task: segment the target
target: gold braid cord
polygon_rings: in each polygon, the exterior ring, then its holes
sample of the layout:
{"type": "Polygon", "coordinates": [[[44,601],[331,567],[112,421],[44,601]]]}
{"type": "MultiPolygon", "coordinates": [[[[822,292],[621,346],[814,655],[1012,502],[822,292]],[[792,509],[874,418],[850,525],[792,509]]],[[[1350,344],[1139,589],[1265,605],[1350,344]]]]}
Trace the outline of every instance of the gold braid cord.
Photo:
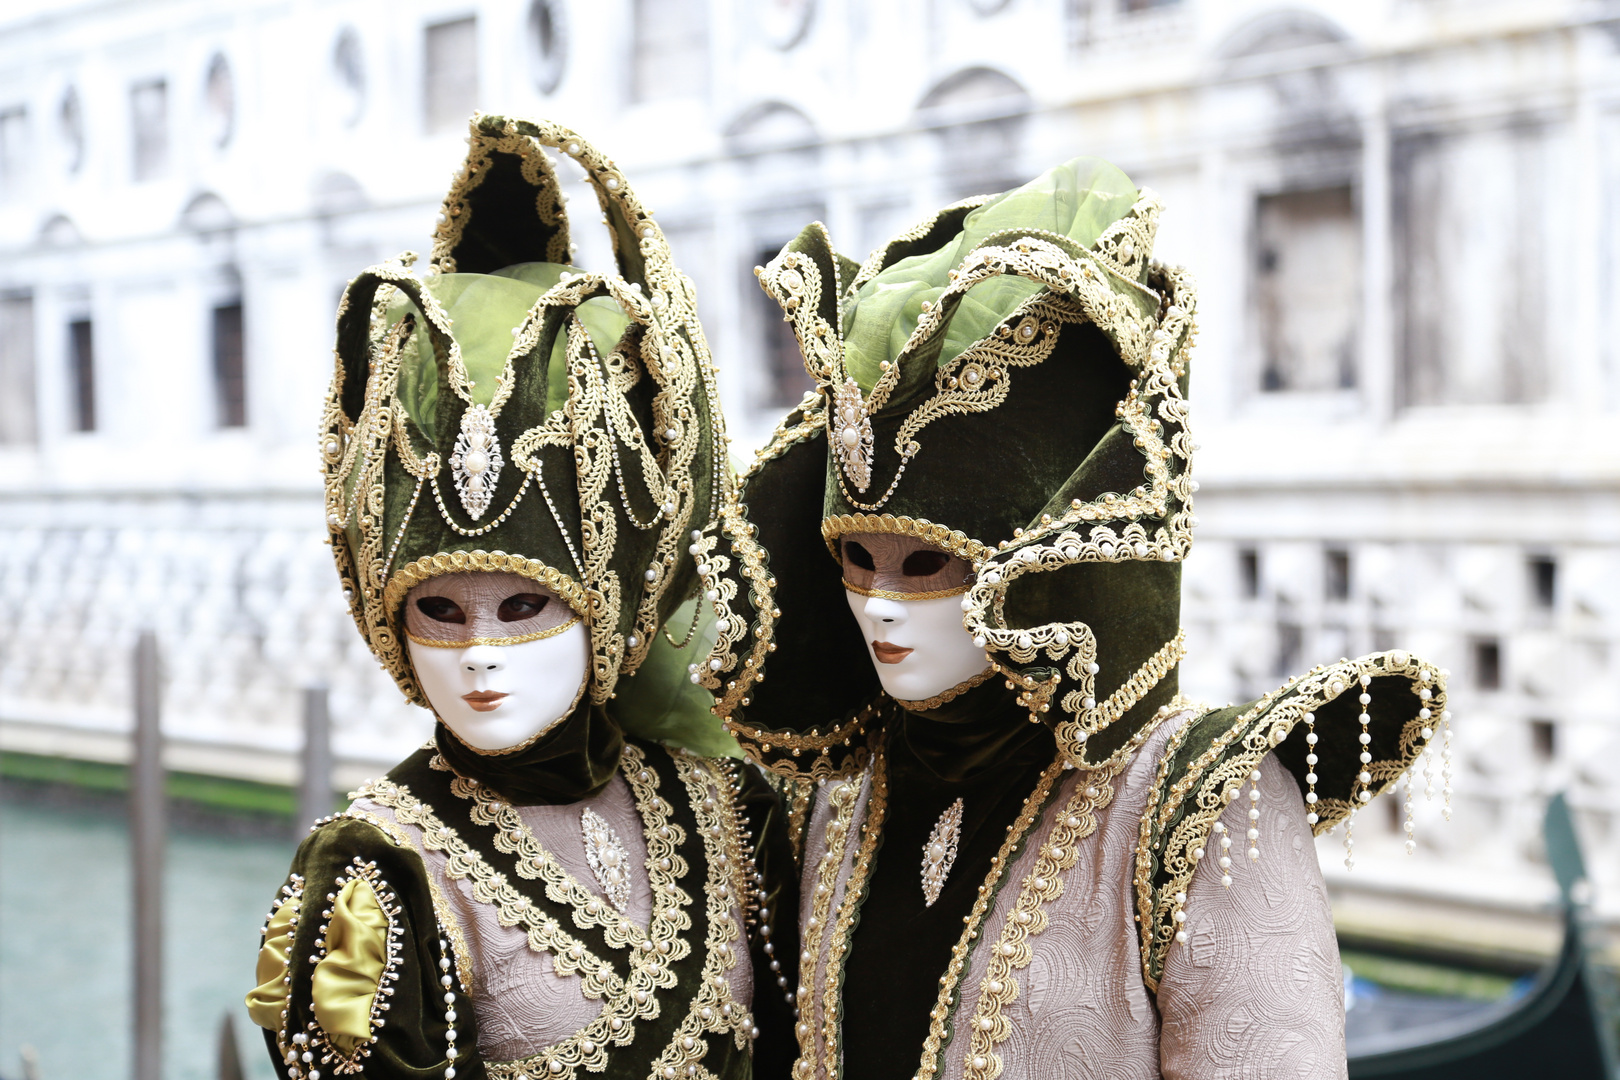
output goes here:
{"type": "Polygon", "coordinates": [[[1113,781],[1128,762],[1123,759],[1078,777],[1075,793],[1058,815],[1054,826],[1043,844],[993,947],[985,976],[980,983],[978,1005],[970,1028],[965,1075],[972,1080],[992,1080],[1001,1074],[1004,1063],[995,1049],[1011,1035],[1012,1026],[1002,1010],[1020,995],[1016,973],[1028,967],[1033,958],[1033,939],[1049,926],[1045,907],[1057,901],[1064,892],[1063,877],[1078,861],[1078,845],[1097,830],[1097,812],[1108,807],[1114,796],[1113,781]]]}
{"type": "MultiPolygon", "coordinates": [[[[1313,831],[1321,836],[1397,781],[1448,720],[1444,679],[1436,668],[1404,651],[1397,650],[1316,667],[1300,679],[1266,695],[1241,714],[1174,778],[1171,773],[1177,755],[1194,723],[1185,725],[1168,741],[1142,818],[1134,879],[1144,980],[1156,992],[1192,877],[1208,847],[1213,826],[1264,757],[1282,743],[1305,717],[1346,692],[1363,693],[1362,678],[1400,677],[1409,681],[1413,714],[1399,729],[1397,757],[1357,767],[1370,775],[1370,781],[1354,780],[1344,799],[1321,799],[1310,807],[1320,816],[1313,831]]],[[[1361,745],[1346,737],[1344,745],[1361,745]]],[[[1316,718],[1316,731],[1325,730],[1316,718]]]]}
{"type": "Polygon", "coordinates": [[[796,991],[800,1020],[796,1028],[801,1054],[794,1067],[794,1077],[807,1080],[814,1075],[817,1056],[817,1034],[826,1035],[829,1023],[824,1014],[825,1003],[812,992],[822,961],[821,940],[829,923],[838,878],[848,844],[861,785],[858,779],[838,783],[829,793],[832,816],[825,830],[825,851],[816,869],[816,884],[810,898],[810,912],[804,923],[799,981],[796,991]],[[813,1023],[819,1014],[824,1018],[819,1026],[813,1023]]]}

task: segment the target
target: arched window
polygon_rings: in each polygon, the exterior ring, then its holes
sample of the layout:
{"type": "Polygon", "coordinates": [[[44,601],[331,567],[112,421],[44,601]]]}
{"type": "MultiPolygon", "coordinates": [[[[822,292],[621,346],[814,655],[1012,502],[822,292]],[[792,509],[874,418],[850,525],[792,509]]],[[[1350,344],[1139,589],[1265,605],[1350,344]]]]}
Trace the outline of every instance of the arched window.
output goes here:
{"type": "Polygon", "coordinates": [[[938,141],[943,187],[948,198],[1003,191],[1027,179],[1021,170],[1025,129],[1032,102],[1024,88],[1009,76],[989,68],[978,67],[961,71],[943,80],[925,95],[917,109],[916,124],[933,130],[938,141]]]}

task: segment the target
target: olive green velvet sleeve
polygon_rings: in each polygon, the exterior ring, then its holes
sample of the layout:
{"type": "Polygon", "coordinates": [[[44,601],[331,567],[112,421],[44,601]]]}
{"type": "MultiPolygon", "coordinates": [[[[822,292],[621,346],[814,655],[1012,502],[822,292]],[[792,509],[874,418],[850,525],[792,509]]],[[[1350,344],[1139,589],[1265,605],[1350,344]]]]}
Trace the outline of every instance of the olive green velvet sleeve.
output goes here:
{"type": "Polygon", "coordinates": [[[762,1080],[787,1076],[798,1053],[794,1009],[785,996],[797,985],[799,872],[789,834],[786,807],[755,766],[745,764],[741,769],[740,809],[755,837],[755,864],[761,897],[758,931],[751,935],[751,956],[754,970],[752,1011],[760,1033],[754,1044],[753,1076],[762,1080]]]}
{"type": "Polygon", "coordinates": [[[341,1073],[362,1072],[368,1077],[404,1080],[481,1080],[484,1071],[476,1056],[476,1022],[449,934],[437,915],[429,877],[416,850],[396,842],[379,825],[357,817],[340,816],[315,828],[300,846],[288,878],[272,908],[247,1004],[251,1018],[264,1029],[267,1045],[282,1080],[321,1080],[341,1073]]]}

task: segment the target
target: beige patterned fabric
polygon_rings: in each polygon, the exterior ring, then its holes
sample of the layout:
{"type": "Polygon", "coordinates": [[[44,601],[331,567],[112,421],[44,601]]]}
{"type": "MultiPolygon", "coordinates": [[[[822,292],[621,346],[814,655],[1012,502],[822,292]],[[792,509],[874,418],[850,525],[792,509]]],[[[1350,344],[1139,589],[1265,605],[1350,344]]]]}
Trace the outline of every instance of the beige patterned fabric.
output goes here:
{"type": "MultiPolygon", "coordinates": [[[[527,1057],[571,1036],[598,1016],[601,1003],[585,998],[577,975],[558,976],[548,953],[532,951],[524,930],[500,925],[493,906],[474,900],[470,882],[447,877],[445,855],[425,848],[419,827],[400,823],[391,810],[361,798],[353,807],[394,822],[410,837],[460,926],[472,960],[472,1000],[478,1023],[478,1051],[488,1061],[511,1061],[527,1057]]],[[[617,774],[596,798],[568,805],[520,807],[519,812],[526,826],[567,872],[599,896],[607,897],[586,859],[581,814],[588,807],[607,821],[628,853],[631,870],[627,916],[644,928],[651,917],[652,897],[645,868],[646,848],[642,822],[627,782],[617,774]]],[[[751,965],[739,962],[728,971],[733,1001],[752,1001],[751,965]]],[[[702,904],[702,866],[694,866],[685,885],[698,904],[702,904]]],[[[733,908],[733,917],[741,921],[741,911],[733,908]]]]}
{"type": "MultiPolygon", "coordinates": [[[[1157,999],[1143,985],[1131,880],[1140,819],[1163,746],[1173,731],[1193,715],[1169,719],[1148,741],[1116,782],[1113,803],[1099,812],[1097,830],[1079,845],[1079,862],[1064,875],[1064,894],[1047,908],[1050,926],[1032,940],[1033,961],[1016,975],[1019,993],[1003,1011],[1012,1033],[995,1048],[1003,1062],[1002,1080],[1226,1080],[1341,1080],[1346,1074],[1341,973],[1329,905],[1297,786],[1284,768],[1268,757],[1261,766],[1259,862],[1244,859],[1248,799],[1228,809],[1224,819],[1235,838],[1232,888],[1223,888],[1213,854],[1194,876],[1187,905],[1189,941],[1171,948],[1157,999]]],[[[996,942],[1056,814],[1087,774],[1071,772],[1011,872],[984,926],[981,942],[996,942]]],[[[989,955],[981,946],[970,961],[952,1028],[962,1034],[946,1047],[941,1078],[961,1078],[966,1064],[968,1025],[975,1016],[989,955]]],[[[816,852],[829,817],[825,788],[817,800],[807,847],[816,852]]],[[[864,800],[856,815],[855,833],[864,815],[864,800]]],[[[808,864],[805,885],[815,885],[808,864]]]]}

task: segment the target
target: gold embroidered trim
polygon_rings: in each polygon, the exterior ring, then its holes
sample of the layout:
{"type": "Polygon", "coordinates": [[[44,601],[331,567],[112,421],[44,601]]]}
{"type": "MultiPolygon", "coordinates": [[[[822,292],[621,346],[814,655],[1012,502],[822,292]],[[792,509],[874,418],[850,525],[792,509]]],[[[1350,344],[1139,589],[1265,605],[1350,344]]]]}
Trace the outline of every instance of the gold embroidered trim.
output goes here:
{"type": "Polygon", "coordinates": [[[847,591],[863,597],[887,599],[904,602],[910,602],[940,599],[963,595],[968,591],[971,583],[966,583],[949,589],[911,592],[863,588],[846,580],[841,583],[847,591]]]}
{"type": "Polygon", "coordinates": [[[971,1028],[964,1076],[977,1080],[991,1080],[1001,1074],[1003,1063],[995,1049],[1011,1035],[1011,1023],[1001,1012],[1020,995],[1015,973],[1027,967],[1033,959],[1033,938],[1049,926],[1045,907],[1061,898],[1064,888],[1063,875],[1078,862],[1078,845],[1097,830],[1097,812],[1109,806],[1114,796],[1113,781],[1127,763],[1121,759],[1112,765],[1078,776],[1075,793],[1057,817],[1053,828],[1046,838],[993,947],[986,973],[980,984],[979,1001],[971,1028]]]}
{"type": "Polygon", "coordinates": [[[730,803],[729,787],[707,762],[680,753],[673,758],[677,774],[685,784],[697,819],[710,869],[705,889],[708,926],[705,961],[700,987],[689,1003],[687,1014],[654,1064],[651,1076],[683,1075],[703,1057],[708,1047],[701,1034],[731,1031],[738,1051],[746,1047],[753,1022],[747,1009],[732,1000],[729,980],[723,974],[741,958],[732,943],[740,938],[739,922],[733,914],[733,900],[741,908],[745,902],[738,878],[742,868],[733,854],[741,848],[734,817],[722,809],[721,803],[730,803]]]}
{"type": "Polygon", "coordinates": [[[1060,754],[1043,772],[1003,842],[980,889],[973,907],[966,918],[962,935],[952,949],[952,958],[940,981],[941,987],[935,1006],[931,1011],[929,1033],[924,1042],[920,1064],[913,1080],[928,1080],[940,1070],[942,1049],[950,1036],[949,1027],[958,985],[1002,877],[1014,859],[1014,853],[1041,816],[1055,782],[1064,770],[1064,758],[1060,754]]]}
{"type": "Polygon", "coordinates": [[[1064,696],[1061,706],[1068,715],[1055,726],[1059,745],[1080,768],[1100,768],[1130,755],[1144,739],[1151,726],[1138,731],[1137,735],[1104,762],[1088,762],[1085,746],[1088,739],[1124,716],[1185,657],[1185,630],[1178,630],[1177,634],[1151,656],[1099,706],[1086,706],[1094,687],[1089,673],[1082,689],[1072,690],[1064,696]]]}
{"type": "MultiPolygon", "coordinates": [[[[567,871],[535,837],[515,807],[478,782],[458,775],[450,782],[453,793],[474,803],[469,815],[475,823],[491,828],[495,850],[514,856],[519,877],[543,882],[547,899],[572,909],[575,924],[581,928],[600,927],[609,946],[616,949],[641,948],[644,942],[671,963],[688,956],[690,948],[677,932],[691,927],[690,919],[680,906],[692,899],[674,886],[690,869],[678,850],[685,839],[684,829],[669,820],[670,805],[657,795],[658,781],[655,771],[644,766],[645,754],[632,744],[626,744],[620,770],[629,783],[642,821],[647,850],[648,879],[654,903],[653,915],[646,932],[567,871]]],[[[674,985],[673,978],[665,969],[660,985],[674,985]]]]}
{"type": "Polygon", "coordinates": [[[408,641],[428,647],[450,649],[462,649],[477,646],[496,646],[501,647],[517,645],[558,636],[581,622],[581,618],[577,614],[567,622],[551,628],[526,634],[506,637],[476,637],[455,641],[423,638],[407,632],[408,641]]]}
{"type": "Polygon", "coordinates": [[[1142,817],[1134,878],[1144,983],[1155,992],[1175,931],[1176,894],[1185,894],[1215,823],[1264,756],[1281,744],[1302,717],[1359,685],[1359,679],[1398,676],[1409,678],[1414,696],[1414,717],[1403,724],[1398,739],[1400,759],[1379,761],[1365,767],[1373,777],[1372,783],[1353,782],[1350,800],[1321,798],[1311,807],[1320,817],[1312,832],[1320,836],[1350,816],[1362,800],[1389,788],[1429,743],[1423,730],[1439,733],[1447,715],[1445,681],[1436,668],[1400,649],[1317,667],[1298,680],[1270,692],[1234,720],[1172,785],[1168,780],[1172,763],[1192,724],[1184,725],[1167,744],[1142,817]],[[1189,797],[1197,804],[1167,835],[1163,832],[1189,797]],[[1168,880],[1163,886],[1153,888],[1153,852],[1168,880]],[[1226,749],[1241,740],[1241,751],[1223,759],[1226,749]]]}
{"type": "Polygon", "coordinates": [[[815,789],[814,781],[808,779],[795,779],[788,781],[783,795],[788,810],[787,825],[790,842],[796,863],[803,859],[805,834],[808,823],[812,795],[815,789]]]}
{"type": "MultiPolygon", "coordinates": [[[[631,974],[628,982],[565,930],[555,918],[542,911],[500,875],[453,830],[444,825],[430,809],[403,786],[385,779],[365,784],[357,793],[393,810],[402,822],[419,827],[424,845],[448,855],[445,872],[451,879],[472,881],[474,899],[495,906],[504,925],[522,925],[526,930],[531,949],[550,953],[558,974],[580,976],[583,996],[604,1002],[602,1012],[587,1027],[544,1051],[547,1069],[554,1060],[563,1068],[548,1075],[571,1079],[579,1066],[598,1072],[607,1066],[604,1044],[627,1045],[634,1037],[634,1020],[655,1018],[659,1006],[653,994],[656,976],[648,969],[652,962],[643,958],[657,954],[636,949],[630,953],[631,974]]],[[[587,915],[580,907],[573,912],[576,922],[587,915]]],[[[611,910],[611,905],[598,902],[599,909],[611,910]]],[[[667,983],[672,981],[666,970],[660,972],[667,983]]]]}
{"type": "Polygon", "coordinates": [[[972,563],[977,563],[993,554],[993,549],[957,530],[922,519],[892,515],[851,514],[828,517],[822,521],[822,534],[830,553],[838,559],[836,538],[848,533],[874,533],[902,535],[922,540],[972,563]]]}
{"type": "Polygon", "coordinates": [[[897,704],[911,712],[921,712],[937,708],[954,700],[961,695],[988,681],[997,674],[998,668],[992,664],[976,675],[954,686],[931,698],[919,701],[896,699],[897,704]]]}
{"type": "Polygon", "coordinates": [[[796,781],[814,781],[833,778],[839,772],[828,752],[835,747],[853,747],[856,740],[867,733],[869,723],[878,712],[883,700],[881,696],[843,724],[833,727],[823,736],[816,727],[805,733],[784,731],[778,732],[752,726],[736,719],[724,719],[722,727],[742,744],[745,750],[775,775],[796,781]],[[815,755],[809,769],[803,768],[794,761],[807,752],[815,755]],[[778,749],[787,750],[790,758],[764,758],[778,749]]]}
{"type": "MultiPolygon", "coordinates": [[[[836,1000],[836,992],[818,1001],[812,992],[823,960],[820,943],[829,918],[862,784],[858,779],[839,782],[828,795],[833,814],[824,832],[826,848],[816,871],[816,885],[811,898],[810,917],[805,921],[797,994],[801,1015],[796,1030],[801,1054],[794,1067],[794,1075],[806,1080],[813,1074],[817,1054],[816,1027],[811,1020],[821,1014],[820,1032],[825,1040],[835,1019],[829,1019],[826,1010],[828,1002],[836,1000]]],[[[880,750],[874,755],[873,772],[874,782],[882,767],[880,750]]],[[[829,961],[827,979],[836,981],[829,961]]],[[[845,905],[840,904],[838,911],[841,919],[845,905]]],[[[829,1049],[829,1061],[837,1062],[829,1049]]],[[[837,1076],[835,1069],[828,1076],[837,1076]]]]}
{"type": "Polygon", "coordinates": [[[748,690],[763,677],[764,660],[774,648],[774,624],[781,614],[774,601],[775,578],[766,568],[768,556],[757,540],[755,527],[747,518],[734,496],[728,497],[719,514],[721,534],[729,539],[733,555],[741,562],[737,574],[750,585],[749,602],[757,617],[752,628],[753,644],[749,654],[740,661],[735,648],[750,631],[748,618],[730,607],[738,592],[737,582],[724,574],[732,559],[716,551],[706,556],[712,573],[707,579],[720,595],[715,602],[718,616],[717,639],[710,653],[711,663],[699,666],[699,683],[712,690],[720,690],[720,678],[712,668],[712,661],[719,660],[719,670],[733,675],[711,710],[724,721],[740,706],[749,705],[748,690]]]}

